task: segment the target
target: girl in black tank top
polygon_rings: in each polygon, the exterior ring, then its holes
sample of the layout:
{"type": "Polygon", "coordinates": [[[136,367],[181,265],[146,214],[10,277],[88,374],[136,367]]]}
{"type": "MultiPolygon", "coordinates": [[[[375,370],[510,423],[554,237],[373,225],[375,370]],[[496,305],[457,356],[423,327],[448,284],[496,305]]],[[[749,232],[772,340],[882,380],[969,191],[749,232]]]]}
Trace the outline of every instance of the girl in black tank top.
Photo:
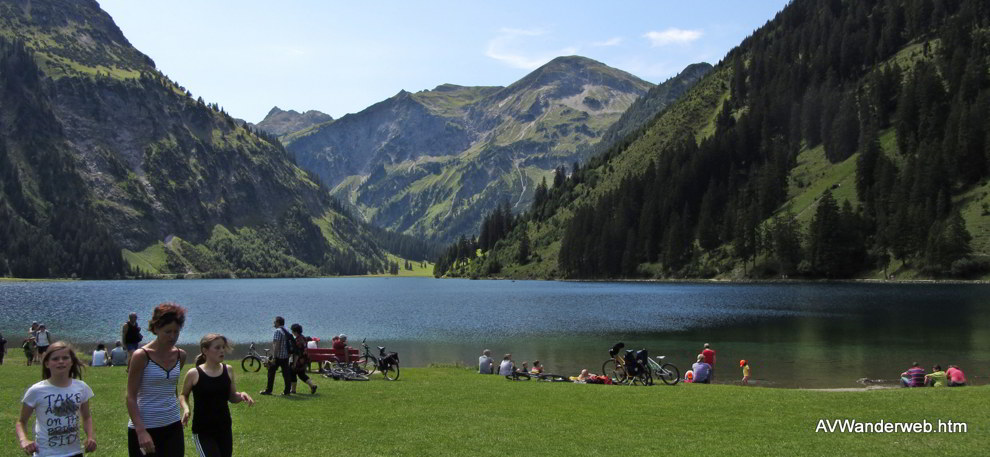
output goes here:
{"type": "Polygon", "coordinates": [[[234,403],[245,402],[253,406],[253,399],[246,393],[236,391],[233,371],[223,361],[226,354],[230,352],[232,346],[224,336],[217,334],[209,334],[200,339],[201,353],[197,358],[196,366],[187,373],[180,398],[183,425],[188,424],[190,418],[189,401],[190,393],[194,399],[194,410],[192,416],[192,426],[193,438],[199,457],[230,457],[232,453],[232,442],[231,419],[228,402],[234,403]]]}

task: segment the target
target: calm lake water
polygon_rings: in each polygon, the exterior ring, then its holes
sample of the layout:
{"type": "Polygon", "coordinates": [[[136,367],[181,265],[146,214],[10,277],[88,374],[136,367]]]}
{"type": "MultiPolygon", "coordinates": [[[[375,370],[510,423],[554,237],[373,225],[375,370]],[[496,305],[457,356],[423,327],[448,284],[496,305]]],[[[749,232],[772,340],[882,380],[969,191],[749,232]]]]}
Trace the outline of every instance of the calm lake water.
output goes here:
{"type": "Polygon", "coordinates": [[[47,324],[54,337],[74,342],[89,351],[95,342],[114,342],[129,311],[137,311],[141,322],[146,322],[155,303],[176,301],[190,310],[180,343],[195,344],[204,333],[220,331],[234,340],[242,354],[247,342],[271,340],[271,321],[276,314],[303,325],[306,334],[326,339],[343,331],[356,344],[366,337],[372,347],[380,345],[399,352],[403,366],[423,366],[433,362],[475,365],[481,349],[490,348],[496,356],[511,352],[516,362],[542,360],[550,372],[572,375],[584,367],[598,372],[610,346],[618,341],[662,355],[685,371],[706,341],[717,351],[716,382],[734,382],[741,377],[739,359],[749,359],[757,385],[781,387],[856,387],[860,378],[894,381],[915,360],[926,366],[958,364],[973,384],[987,384],[990,373],[990,285],[604,283],[443,280],[424,278],[336,278],[328,279],[282,279],[35,282],[0,282],[0,331],[16,348],[33,319],[47,324]]]}

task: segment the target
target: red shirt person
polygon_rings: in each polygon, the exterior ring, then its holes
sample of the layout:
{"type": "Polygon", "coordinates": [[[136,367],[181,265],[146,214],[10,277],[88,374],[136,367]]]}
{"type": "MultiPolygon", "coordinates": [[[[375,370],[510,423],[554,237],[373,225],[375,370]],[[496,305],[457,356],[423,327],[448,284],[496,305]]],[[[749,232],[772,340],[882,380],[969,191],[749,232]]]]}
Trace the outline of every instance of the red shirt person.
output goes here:
{"type": "Polygon", "coordinates": [[[704,362],[711,366],[711,370],[710,379],[714,379],[714,372],[716,359],[714,350],[710,348],[710,344],[705,342],[704,348],[701,354],[703,357],[704,362]]]}
{"type": "Polygon", "coordinates": [[[966,386],[966,379],[964,374],[958,366],[954,365],[950,365],[946,372],[948,379],[948,386],[953,387],[966,386]]]}

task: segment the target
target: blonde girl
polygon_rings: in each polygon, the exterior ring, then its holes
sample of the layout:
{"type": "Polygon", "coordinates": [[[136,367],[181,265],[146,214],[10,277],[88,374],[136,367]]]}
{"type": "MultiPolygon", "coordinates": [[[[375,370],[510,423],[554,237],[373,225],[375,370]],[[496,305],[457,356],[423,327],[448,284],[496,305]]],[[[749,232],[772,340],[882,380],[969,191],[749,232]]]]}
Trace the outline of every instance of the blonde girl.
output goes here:
{"type": "Polygon", "coordinates": [[[199,457],[230,457],[232,453],[233,441],[231,428],[232,424],[228,403],[246,402],[250,406],[255,402],[247,393],[236,391],[234,372],[229,365],[223,363],[225,357],[232,349],[230,342],[223,335],[212,333],[203,337],[200,342],[200,354],[195,361],[196,366],[187,372],[179,400],[182,408],[182,425],[187,426],[190,418],[189,400],[191,393],[195,399],[192,420],[193,438],[199,457]]]}
{"type": "Polygon", "coordinates": [[[81,380],[83,367],[71,346],[65,342],[59,341],[51,345],[43,355],[42,362],[42,380],[28,388],[23,397],[21,412],[18,420],[15,424],[15,431],[22,450],[28,455],[43,457],[52,456],[64,456],[81,457],[84,452],[93,452],[97,446],[93,432],[93,424],[89,406],[89,399],[93,397],[93,392],[89,386],[81,380]],[[36,415],[34,431],[34,441],[28,438],[26,432],[27,422],[32,414],[36,415]],[[80,417],[86,436],[85,441],[81,440],[79,434],[80,417]]]}

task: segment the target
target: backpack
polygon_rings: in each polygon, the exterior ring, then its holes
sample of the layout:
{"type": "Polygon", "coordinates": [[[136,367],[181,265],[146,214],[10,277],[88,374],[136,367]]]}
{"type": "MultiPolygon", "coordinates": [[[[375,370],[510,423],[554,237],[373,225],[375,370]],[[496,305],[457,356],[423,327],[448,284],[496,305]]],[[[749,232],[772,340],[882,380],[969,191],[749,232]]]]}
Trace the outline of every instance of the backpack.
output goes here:
{"type": "Polygon", "coordinates": [[[288,346],[287,347],[287,351],[289,355],[299,355],[299,349],[297,345],[296,340],[292,333],[288,331],[283,327],[279,329],[285,333],[285,342],[288,346]]]}

